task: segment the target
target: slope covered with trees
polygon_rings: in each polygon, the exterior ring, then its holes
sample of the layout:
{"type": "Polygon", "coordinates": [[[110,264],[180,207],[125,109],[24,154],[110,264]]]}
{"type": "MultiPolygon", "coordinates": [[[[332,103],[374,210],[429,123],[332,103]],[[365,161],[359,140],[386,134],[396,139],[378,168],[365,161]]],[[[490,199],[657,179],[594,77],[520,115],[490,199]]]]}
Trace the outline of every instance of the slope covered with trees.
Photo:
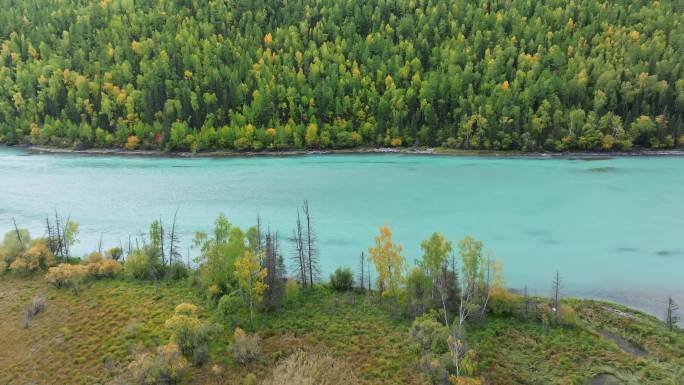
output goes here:
{"type": "Polygon", "coordinates": [[[100,148],[118,147],[200,151],[213,149],[258,150],[345,148],[364,146],[444,146],[467,149],[524,150],[623,150],[635,147],[664,148],[683,144],[684,82],[684,15],[680,1],[518,0],[485,1],[449,0],[171,0],[162,2],[147,0],[0,0],[0,142],[100,148]]]}

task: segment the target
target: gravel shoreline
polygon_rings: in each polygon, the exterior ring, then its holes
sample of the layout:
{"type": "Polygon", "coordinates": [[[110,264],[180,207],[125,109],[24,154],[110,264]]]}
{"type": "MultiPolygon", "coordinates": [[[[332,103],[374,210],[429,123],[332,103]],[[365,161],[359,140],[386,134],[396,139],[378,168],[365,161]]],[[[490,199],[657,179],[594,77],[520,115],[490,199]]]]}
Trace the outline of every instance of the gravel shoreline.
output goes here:
{"type": "Polygon", "coordinates": [[[458,150],[443,148],[391,148],[387,147],[323,150],[299,150],[277,151],[262,151],[258,152],[250,151],[241,152],[237,151],[210,151],[194,153],[190,152],[167,152],[159,150],[137,150],[109,149],[86,149],[82,150],[74,149],[38,146],[15,146],[15,148],[22,148],[32,153],[49,154],[111,155],[122,156],[171,157],[183,157],[187,158],[200,157],[251,157],[255,156],[274,157],[335,154],[396,154],[419,155],[460,156],[507,157],[536,158],[557,158],[570,159],[575,158],[588,160],[618,157],[646,157],[669,156],[684,156],[684,149],[662,150],[639,150],[615,152],[534,152],[508,151],[458,150]]]}

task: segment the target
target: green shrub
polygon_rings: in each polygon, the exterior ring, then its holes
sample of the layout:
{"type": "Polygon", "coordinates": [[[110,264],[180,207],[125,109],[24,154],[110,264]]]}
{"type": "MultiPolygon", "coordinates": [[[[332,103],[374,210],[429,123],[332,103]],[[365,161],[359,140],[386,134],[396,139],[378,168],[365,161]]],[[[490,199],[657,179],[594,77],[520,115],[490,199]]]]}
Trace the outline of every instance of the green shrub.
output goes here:
{"type": "Polygon", "coordinates": [[[143,248],[133,251],[127,258],[124,264],[124,271],[126,275],[132,278],[144,280],[145,279],[153,279],[161,277],[160,271],[162,270],[157,249],[148,246],[143,248]]]}
{"type": "Polygon", "coordinates": [[[258,382],[257,379],[256,375],[253,373],[248,373],[243,380],[243,385],[257,385],[258,382]]]}
{"type": "Polygon", "coordinates": [[[437,355],[442,354],[448,351],[448,347],[447,340],[449,336],[449,332],[448,328],[436,320],[433,314],[428,313],[414,320],[409,331],[409,336],[415,350],[421,353],[430,352],[437,355]]]}
{"type": "Polygon", "coordinates": [[[425,270],[419,267],[414,267],[409,273],[406,280],[407,310],[410,317],[418,317],[427,311],[431,306],[431,280],[425,272],[425,270]]]}
{"type": "Polygon", "coordinates": [[[8,265],[24,251],[24,247],[27,247],[31,240],[29,231],[25,229],[19,229],[18,231],[21,242],[17,236],[17,231],[13,230],[5,233],[2,244],[0,244],[0,254],[2,254],[8,265]]]}
{"type": "Polygon", "coordinates": [[[222,296],[218,302],[218,313],[222,319],[226,324],[231,326],[235,324],[246,315],[246,307],[242,298],[235,293],[230,293],[222,296]]]}
{"type": "Polygon", "coordinates": [[[295,280],[291,279],[288,279],[285,288],[285,293],[287,302],[290,303],[296,300],[299,296],[300,291],[300,287],[299,283],[295,280]]]}
{"type": "Polygon", "coordinates": [[[197,306],[187,303],[182,303],[177,306],[173,316],[165,322],[165,326],[172,331],[171,341],[177,345],[183,355],[187,358],[192,359],[195,364],[200,365],[204,363],[208,358],[208,342],[211,331],[211,327],[207,324],[200,321],[197,315],[197,306]]]}
{"type": "Polygon", "coordinates": [[[490,292],[490,296],[488,304],[488,310],[493,314],[498,316],[505,315],[514,315],[520,308],[520,297],[500,287],[493,287],[490,292]]]}
{"type": "Polygon", "coordinates": [[[118,261],[120,260],[122,255],[123,255],[123,249],[119,247],[115,247],[110,249],[105,252],[105,257],[113,260],[118,261]]]}
{"type": "Polygon", "coordinates": [[[175,261],[169,266],[168,273],[169,278],[173,280],[181,280],[187,278],[189,274],[188,269],[183,263],[179,261],[175,261]]]}
{"type": "Polygon", "coordinates": [[[337,291],[348,291],[352,289],[354,284],[353,279],[353,274],[350,268],[337,268],[334,273],[330,277],[330,282],[333,289],[337,291]]]}

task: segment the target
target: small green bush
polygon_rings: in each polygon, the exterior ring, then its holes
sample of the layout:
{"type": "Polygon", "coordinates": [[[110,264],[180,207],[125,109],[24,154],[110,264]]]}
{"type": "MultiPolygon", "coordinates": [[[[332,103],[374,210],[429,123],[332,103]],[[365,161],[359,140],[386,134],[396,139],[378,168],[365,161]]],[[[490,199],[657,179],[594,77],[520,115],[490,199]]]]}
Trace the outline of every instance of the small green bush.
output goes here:
{"type": "Polygon", "coordinates": [[[226,324],[231,326],[237,323],[244,316],[246,316],[246,307],[242,298],[235,293],[230,293],[222,296],[218,302],[218,306],[217,307],[219,315],[226,324]]]}
{"type": "Polygon", "coordinates": [[[419,317],[413,322],[409,332],[410,339],[416,351],[423,353],[428,352],[438,355],[442,354],[448,351],[448,345],[447,341],[449,336],[448,328],[436,320],[433,314],[429,313],[419,317]]]}
{"type": "Polygon", "coordinates": [[[198,310],[196,306],[188,303],[182,303],[177,306],[173,316],[165,322],[165,326],[172,331],[171,341],[177,345],[183,355],[187,358],[192,359],[195,364],[200,365],[204,363],[208,358],[208,346],[209,336],[212,330],[211,326],[200,321],[196,314],[198,310]]]}
{"type": "Polygon", "coordinates": [[[337,268],[334,273],[330,277],[330,282],[333,289],[337,291],[348,291],[352,289],[354,284],[352,271],[348,268],[337,268]]]}
{"type": "Polygon", "coordinates": [[[256,375],[253,373],[248,373],[243,380],[243,385],[257,385],[258,382],[257,379],[256,375]]]}
{"type": "Polygon", "coordinates": [[[153,279],[160,278],[161,266],[157,249],[148,246],[134,251],[128,256],[124,264],[124,271],[126,275],[132,278],[144,280],[145,279],[153,279]]]}
{"type": "Polygon", "coordinates": [[[113,260],[118,261],[120,260],[122,255],[123,255],[123,249],[119,247],[115,247],[110,249],[105,252],[105,257],[113,260]]]}
{"type": "Polygon", "coordinates": [[[520,308],[521,304],[520,297],[500,287],[493,287],[490,292],[490,296],[488,306],[488,310],[493,314],[498,316],[507,315],[507,316],[514,315],[520,308]]]}
{"type": "Polygon", "coordinates": [[[169,266],[168,273],[169,278],[173,280],[181,280],[187,278],[189,274],[188,269],[183,263],[179,261],[175,261],[169,266]]]}
{"type": "Polygon", "coordinates": [[[295,280],[291,279],[288,279],[285,288],[286,301],[289,303],[296,301],[298,299],[300,292],[300,287],[299,283],[295,280]]]}

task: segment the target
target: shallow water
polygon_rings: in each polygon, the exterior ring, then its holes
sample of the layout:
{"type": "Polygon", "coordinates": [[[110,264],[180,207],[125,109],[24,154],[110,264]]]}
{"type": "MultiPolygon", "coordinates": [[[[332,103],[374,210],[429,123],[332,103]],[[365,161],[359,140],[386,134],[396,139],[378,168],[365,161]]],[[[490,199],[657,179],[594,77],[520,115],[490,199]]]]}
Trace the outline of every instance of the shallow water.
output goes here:
{"type": "MultiPolygon", "coordinates": [[[[279,231],[282,240],[291,234],[298,207],[305,198],[310,202],[320,242],[321,265],[326,274],[338,266],[357,267],[359,253],[370,246],[379,226],[388,222],[411,263],[419,256],[419,242],[435,230],[456,241],[470,234],[482,240],[505,265],[506,285],[545,295],[550,292],[550,282],[556,269],[561,272],[564,294],[608,299],[662,315],[667,294],[672,294],[684,308],[684,157],[630,157],[596,160],[425,156],[393,154],[223,158],[169,158],[30,154],[23,150],[0,147],[0,232],[12,229],[12,217],[35,233],[43,232],[45,216],[56,209],[81,223],[80,243],[74,249],[80,255],[96,248],[101,236],[106,247],[127,243],[129,236],[147,231],[150,222],[161,216],[168,224],[176,208],[185,255],[194,231],[210,229],[215,215],[224,211],[233,223],[245,227],[254,223],[258,212],[266,226],[279,231]]],[[[283,243],[284,250],[290,252],[290,244],[283,243]]]]}

